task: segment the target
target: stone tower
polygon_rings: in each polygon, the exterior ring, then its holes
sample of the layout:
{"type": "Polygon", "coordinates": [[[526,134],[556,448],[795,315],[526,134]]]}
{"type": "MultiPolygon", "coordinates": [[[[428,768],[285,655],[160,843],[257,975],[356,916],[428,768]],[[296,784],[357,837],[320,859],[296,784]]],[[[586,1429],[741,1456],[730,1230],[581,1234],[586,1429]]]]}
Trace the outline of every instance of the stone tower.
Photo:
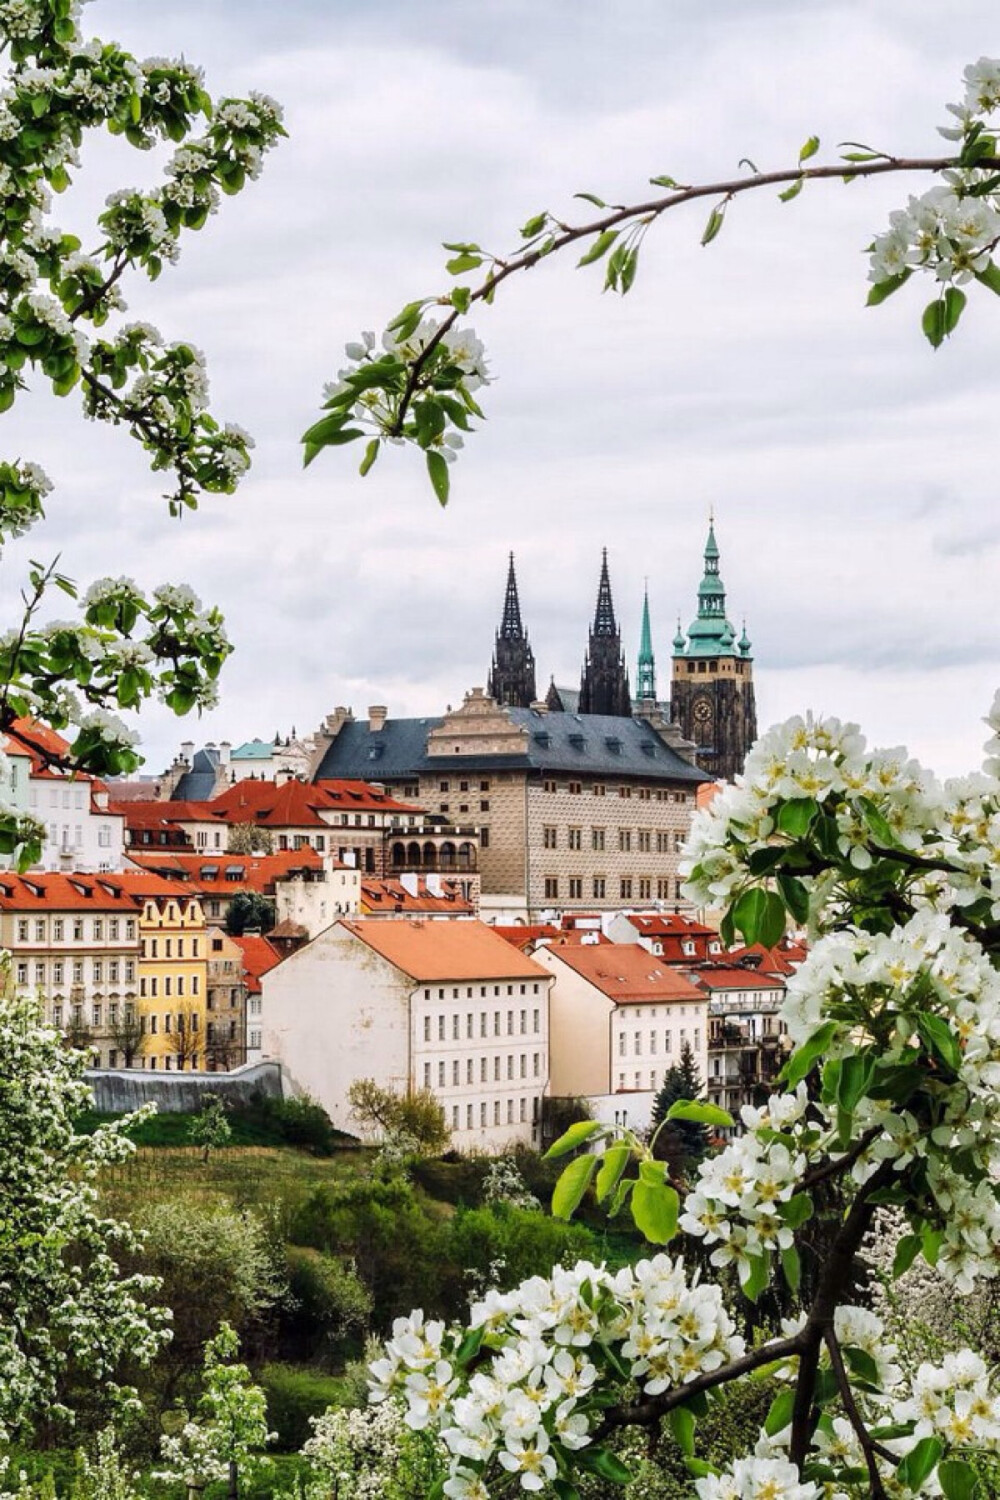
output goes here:
{"type": "Polygon", "coordinates": [[[522,708],[528,708],[536,699],[535,668],[534,657],[521,619],[513,553],[510,557],[502,622],[496,637],[492,663],[487,683],[487,693],[501,705],[522,708]]]}
{"type": "Polygon", "coordinates": [[[719,573],[719,552],[711,519],[704,555],[704,574],[698,593],[698,611],[685,636],[679,625],[673,645],[671,715],[685,737],[697,745],[699,764],[716,779],[731,779],[742,771],[746,755],[757,735],[751,644],[745,629],[737,642],[735,629],[726,617],[725,588],[719,573]]]}
{"type": "Polygon", "coordinates": [[[653,651],[649,611],[648,585],[644,594],[640,647],[637,666],[636,695],[639,701],[647,700],[656,701],[656,692],[655,660],[653,651]]]}
{"type": "Polygon", "coordinates": [[[607,563],[607,550],[604,549],[596,610],[581,678],[579,709],[580,714],[595,714],[631,717],[632,709],[628,675],[622,651],[620,633],[615,620],[607,563]]]}

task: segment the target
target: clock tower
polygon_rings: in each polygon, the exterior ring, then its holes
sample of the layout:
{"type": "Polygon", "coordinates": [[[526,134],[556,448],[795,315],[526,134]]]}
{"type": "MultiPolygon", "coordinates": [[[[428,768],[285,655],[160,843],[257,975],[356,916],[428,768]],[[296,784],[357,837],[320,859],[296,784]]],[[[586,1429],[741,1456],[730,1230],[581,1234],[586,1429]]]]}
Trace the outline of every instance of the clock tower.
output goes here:
{"type": "Polygon", "coordinates": [[[685,737],[698,746],[698,762],[717,780],[730,779],[741,773],[747,753],[757,734],[752,666],[751,645],[744,628],[740,640],[726,616],[725,588],[719,573],[719,552],[711,520],[704,555],[705,570],[698,594],[698,611],[685,636],[678,621],[672,665],[671,717],[685,737]]]}

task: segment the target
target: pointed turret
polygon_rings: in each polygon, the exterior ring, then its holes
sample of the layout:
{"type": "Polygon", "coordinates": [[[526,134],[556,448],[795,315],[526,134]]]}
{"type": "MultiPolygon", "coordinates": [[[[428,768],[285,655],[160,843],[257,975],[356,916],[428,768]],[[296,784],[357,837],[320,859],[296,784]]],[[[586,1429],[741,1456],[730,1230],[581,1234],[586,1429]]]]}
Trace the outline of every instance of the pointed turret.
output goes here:
{"type": "Polygon", "coordinates": [[[639,700],[656,700],[655,660],[653,650],[649,611],[648,584],[644,592],[640,647],[637,668],[637,696],[639,700]]]}
{"type": "MultiPolygon", "coordinates": [[[[736,631],[726,617],[726,600],[725,587],[719,572],[719,550],[714,531],[714,521],[710,520],[709,529],[704,551],[704,573],[698,592],[698,606],[697,615],[690,625],[686,643],[681,646],[680,653],[692,656],[736,655],[736,631]]],[[[675,653],[678,648],[675,639],[675,653]]]]}
{"type": "Polygon", "coordinates": [[[632,709],[628,675],[621,647],[620,633],[615,619],[607,561],[607,550],[604,548],[595,616],[581,678],[579,709],[580,714],[598,714],[629,717],[632,709]]]}
{"type": "Polygon", "coordinates": [[[529,707],[536,697],[534,656],[522,623],[513,554],[510,558],[501,626],[496,635],[494,652],[487,684],[487,693],[502,705],[524,708],[529,707]]]}

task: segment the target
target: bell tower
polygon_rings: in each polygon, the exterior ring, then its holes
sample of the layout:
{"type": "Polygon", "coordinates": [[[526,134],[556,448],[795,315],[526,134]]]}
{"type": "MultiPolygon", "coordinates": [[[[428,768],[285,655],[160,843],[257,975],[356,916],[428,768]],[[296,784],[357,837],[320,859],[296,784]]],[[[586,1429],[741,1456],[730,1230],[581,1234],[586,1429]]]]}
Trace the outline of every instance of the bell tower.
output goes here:
{"type": "Polygon", "coordinates": [[[720,780],[729,780],[742,772],[745,758],[757,735],[751,644],[744,625],[740,641],[727,617],[725,588],[719,572],[719,551],[714,531],[714,518],[711,518],[704,554],[704,574],[698,593],[698,611],[685,636],[679,621],[672,661],[671,717],[679,726],[683,735],[698,747],[698,761],[707,772],[720,780]]]}

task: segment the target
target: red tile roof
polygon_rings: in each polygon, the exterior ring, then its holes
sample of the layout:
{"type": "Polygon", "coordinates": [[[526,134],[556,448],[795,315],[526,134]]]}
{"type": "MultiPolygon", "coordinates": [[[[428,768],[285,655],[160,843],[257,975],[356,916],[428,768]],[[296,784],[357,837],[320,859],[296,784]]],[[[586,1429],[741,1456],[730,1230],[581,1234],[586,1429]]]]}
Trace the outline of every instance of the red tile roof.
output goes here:
{"type": "Polygon", "coordinates": [[[427,921],[343,920],[340,925],[417,982],[542,979],[549,977],[548,972],[505,942],[493,929],[478,921],[444,922],[427,921]]]}
{"type": "Polygon", "coordinates": [[[236,937],[232,939],[241,949],[243,956],[243,969],[248,993],[258,995],[261,991],[261,977],[282,961],[282,956],[264,936],[254,934],[236,937]]]}
{"type": "Polygon", "coordinates": [[[474,915],[474,904],[463,895],[460,881],[441,878],[441,895],[435,895],[428,888],[426,880],[419,878],[416,894],[408,890],[398,879],[361,880],[361,904],[363,914],[383,914],[391,912],[461,915],[474,915]]]}
{"type": "MultiPolygon", "coordinates": [[[[128,850],[129,861],[143,870],[186,882],[190,888],[201,894],[235,895],[242,890],[250,890],[267,895],[272,894],[277,880],[285,879],[300,871],[316,872],[323,868],[323,857],[312,848],[305,846],[301,849],[249,855],[224,852],[195,852],[177,851],[166,848],[159,850],[134,847],[128,850]]],[[[338,862],[333,862],[335,868],[342,868],[338,862]]]]}
{"type": "Polygon", "coordinates": [[[670,966],[663,964],[638,944],[620,943],[603,945],[576,945],[550,948],[558,958],[605,995],[615,1004],[697,1002],[704,1002],[705,997],[685,974],[670,966]]]}
{"type": "Polygon", "coordinates": [[[14,720],[10,726],[10,737],[2,742],[2,748],[9,748],[15,752],[26,753],[31,757],[31,776],[65,776],[69,773],[61,769],[50,769],[48,757],[64,760],[69,756],[70,745],[62,736],[48,726],[30,717],[23,717],[14,720]]]}
{"type": "Polygon", "coordinates": [[[772,990],[784,988],[782,980],[774,975],[760,973],[750,968],[708,963],[693,971],[691,977],[704,988],[710,990],[772,990]]]}
{"type": "Polygon", "coordinates": [[[0,869],[0,910],[15,911],[75,911],[82,910],[136,913],[137,902],[133,894],[124,890],[116,873],[108,875],[41,873],[19,876],[0,869]]]}
{"type": "Polygon", "coordinates": [[[727,950],[726,957],[728,961],[757,973],[789,976],[804,961],[808,953],[807,945],[785,938],[774,948],[768,949],[759,944],[727,950]]]}
{"type": "Polygon", "coordinates": [[[144,871],[132,870],[112,873],[101,877],[105,881],[116,885],[129,894],[141,900],[160,897],[189,901],[197,898],[197,893],[180,881],[164,878],[157,874],[144,871]]]}
{"type": "Polygon", "coordinates": [[[642,936],[654,937],[675,936],[698,937],[718,937],[717,931],[679,913],[636,912],[627,914],[627,919],[642,936]]]}

